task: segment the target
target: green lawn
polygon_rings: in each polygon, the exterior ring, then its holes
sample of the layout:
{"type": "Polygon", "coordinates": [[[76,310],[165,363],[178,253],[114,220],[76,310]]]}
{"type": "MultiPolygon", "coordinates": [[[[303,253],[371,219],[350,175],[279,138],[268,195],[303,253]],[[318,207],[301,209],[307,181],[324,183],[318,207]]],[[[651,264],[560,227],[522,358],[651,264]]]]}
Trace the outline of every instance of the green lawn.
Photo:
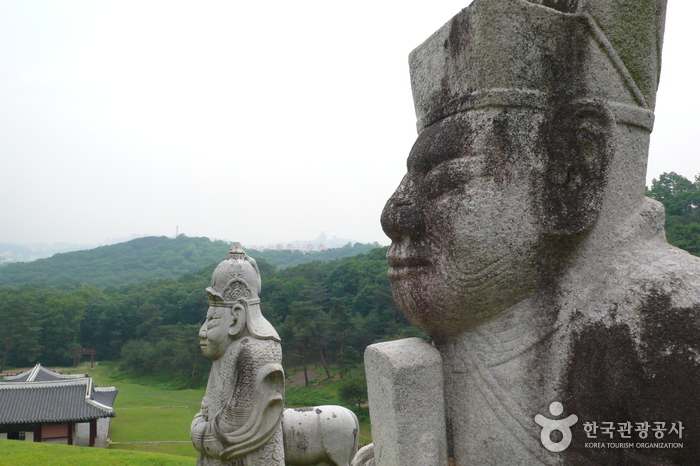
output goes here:
{"type": "MultiPolygon", "coordinates": [[[[192,457],[200,456],[189,441],[189,430],[192,419],[198,411],[205,390],[169,390],[156,387],[143,385],[126,380],[116,380],[111,376],[114,366],[109,363],[101,363],[92,371],[86,366],[80,367],[77,372],[90,373],[98,386],[114,386],[119,390],[114,407],[117,416],[112,419],[110,438],[113,443],[109,446],[109,450],[134,450],[192,457]],[[152,444],[119,442],[152,442],[155,441],[179,441],[188,443],[164,443],[152,444]]],[[[340,404],[337,394],[337,382],[328,380],[323,376],[311,382],[312,389],[296,387],[286,389],[288,406],[306,406],[326,404],[340,404]]],[[[360,444],[372,443],[369,421],[364,416],[360,425],[360,444]]]]}
{"type": "Polygon", "coordinates": [[[113,451],[97,448],[57,445],[45,443],[26,442],[10,440],[0,440],[0,466],[194,466],[195,459],[163,454],[128,451],[113,451]]]}
{"type": "Polygon", "coordinates": [[[91,374],[96,384],[100,386],[114,386],[119,390],[114,405],[116,417],[112,419],[110,435],[111,441],[116,443],[110,444],[109,449],[146,451],[193,457],[200,456],[190,442],[189,430],[192,419],[199,410],[201,401],[204,395],[204,390],[168,390],[155,387],[142,385],[112,378],[109,371],[114,367],[108,363],[101,363],[91,372],[88,366],[79,368],[77,372],[87,372],[91,374]],[[187,443],[141,444],[127,444],[119,442],[152,442],[155,441],[182,441],[187,443]]]}

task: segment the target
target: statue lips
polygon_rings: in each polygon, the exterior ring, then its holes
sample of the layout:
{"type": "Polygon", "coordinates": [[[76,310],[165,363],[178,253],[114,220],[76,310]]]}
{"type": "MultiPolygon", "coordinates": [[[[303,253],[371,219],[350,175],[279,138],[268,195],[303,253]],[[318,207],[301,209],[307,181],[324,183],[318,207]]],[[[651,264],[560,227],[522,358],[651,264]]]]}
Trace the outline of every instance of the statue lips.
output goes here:
{"type": "Polygon", "coordinates": [[[424,273],[426,268],[431,265],[429,261],[415,256],[400,256],[394,252],[394,254],[391,247],[387,254],[387,260],[390,267],[388,271],[388,275],[391,280],[399,279],[409,275],[424,273]]]}

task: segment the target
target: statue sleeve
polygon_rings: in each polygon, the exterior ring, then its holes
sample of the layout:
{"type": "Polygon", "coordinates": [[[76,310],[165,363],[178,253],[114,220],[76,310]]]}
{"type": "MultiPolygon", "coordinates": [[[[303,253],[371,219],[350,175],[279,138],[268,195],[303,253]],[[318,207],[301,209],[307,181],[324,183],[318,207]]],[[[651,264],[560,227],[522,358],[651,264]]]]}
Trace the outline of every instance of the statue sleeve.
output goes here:
{"type": "Polygon", "coordinates": [[[192,421],[190,432],[193,444],[198,451],[205,455],[217,458],[219,457],[222,449],[221,443],[215,434],[212,428],[212,424],[209,420],[208,407],[208,403],[206,395],[202,402],[202,407],[192,421]]]}
{"type": "Polygon", "coordinates": [[[258,347],[251,345],[240,352],[236,367],[236,381],[234,393],[229,402],[215,417],[213,425],[214,433],[223,446],[220,455],[222,460],[229,461],[246,455],[258,449],[267,443],[275,433],[280,425],[284,404],[284,373],[281,364],[269,361],[276,358],[269,358],[270,349],[274,354],[279,350],[278,343],[267,340],[258,347]],[[275,348],[266,348],[272,344],[275,348]]]}

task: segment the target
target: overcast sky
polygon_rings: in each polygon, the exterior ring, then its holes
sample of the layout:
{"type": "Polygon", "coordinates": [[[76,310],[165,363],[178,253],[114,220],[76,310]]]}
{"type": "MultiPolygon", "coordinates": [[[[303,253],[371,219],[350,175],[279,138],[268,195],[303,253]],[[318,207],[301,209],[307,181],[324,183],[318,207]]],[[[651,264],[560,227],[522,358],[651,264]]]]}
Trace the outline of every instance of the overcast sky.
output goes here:
{"type": "MultiPolygon", "coordinates": [[[[470,2],[466,0],[412,1],[379,0],[333,1],[76,1],[2,0],[0,10],[0,242],[103,244],[105,240],[140,235],[174,235],[177,228],[187,235],[240,241],[249,245],[312,239],[324,230],[327,235],[389,244],[378,223],[381,209],[405,172],[405,160],[416,135],[407,61],[408,53],[470,2]]],[[[673,170],[691,179],[700,172],[700,94],[697,90],[700,2],[669,1],[662,74],[647,180],[673,170]]]]}

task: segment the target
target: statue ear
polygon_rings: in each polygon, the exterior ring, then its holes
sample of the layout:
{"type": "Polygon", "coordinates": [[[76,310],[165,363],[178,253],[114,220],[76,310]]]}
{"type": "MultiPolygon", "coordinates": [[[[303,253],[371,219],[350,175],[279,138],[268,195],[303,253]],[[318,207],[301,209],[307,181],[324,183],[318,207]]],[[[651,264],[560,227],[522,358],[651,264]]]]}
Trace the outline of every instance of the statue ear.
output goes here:
{"type": "Polygon", "coordinates": [[[236,338],[240,336],[246,327],[247,321],[247,313],[248,303],[244,300],[240,300],[232,307],[231,311],[233,316],[233,322],[228,331],[228,334],[233,337],[236,338]]]}
{"type": "Polygon", "coordinates": [[[586,99],[571,102],[561,107],[550,116],[550,120],[546,122],[541,133],[541,142],[544,148],[544,172],[540,178],[539,186],[533,186],[541,194],[533,196],[538,202],[538,212],[546,233],[557,236],[578,234],[592,228],[598,217],[606,184],[608,167],[613,155],[612,136],[615,125],[614,116],[608,107],[599,102],[586,99]]]}

